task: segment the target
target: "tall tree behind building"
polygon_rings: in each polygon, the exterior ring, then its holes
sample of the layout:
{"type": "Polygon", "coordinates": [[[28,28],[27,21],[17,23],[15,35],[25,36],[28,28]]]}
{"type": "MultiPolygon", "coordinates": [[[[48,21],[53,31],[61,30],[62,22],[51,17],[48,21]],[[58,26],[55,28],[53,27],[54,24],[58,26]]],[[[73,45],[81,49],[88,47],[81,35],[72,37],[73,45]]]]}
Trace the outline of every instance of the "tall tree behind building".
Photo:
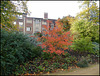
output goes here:
{"type": "Polygon", "coordinates": [[[66,32],[70,30],[70,27],[72,23],[75,19],[75,18],[69,15],[70,16],[66,16],[61,19],[57,20],[64,25],[62,25],[63,27],[63,31],[67,31],[66,32]]]}
{"type": "Polygon", "coordinates": [[[79,18],[86,19],[94,22],[97,23],[99,22],[99,7],[98,7],[96,2],[98,2],[93,0],[94,1],[92,1],[86,0],[82,2],[82,5],[80,5],[80,8],[84,9],[76,16],[79,18]]]}
{"type": "Polygon", "coordinates": [[[27,5],[27,1],[1,1],[1,6],[0,4],[1,10],[0,8],[1,12],[1,28],[3,28],[7,30],[13,30],[11,29],[15,30],[16,28],[17,27],[13,25],[13,22],[18,18],[16,16],[22,15],[22,13],[28,13],[29,14],[28,8],[27,5]]]}
{"type": "Polygon", "coordinates": [[[96,42],[100,43],[99,42],[99,9],[97,5],[96,1],[86,1],[82,2],[81,8],[83,8],[83,10],[76,16],[76,20],[75,21],[71,26],[71,30],[74,35],[74,38],[77,39],[89,37],[91,37],[91,41],[96,42]]]}

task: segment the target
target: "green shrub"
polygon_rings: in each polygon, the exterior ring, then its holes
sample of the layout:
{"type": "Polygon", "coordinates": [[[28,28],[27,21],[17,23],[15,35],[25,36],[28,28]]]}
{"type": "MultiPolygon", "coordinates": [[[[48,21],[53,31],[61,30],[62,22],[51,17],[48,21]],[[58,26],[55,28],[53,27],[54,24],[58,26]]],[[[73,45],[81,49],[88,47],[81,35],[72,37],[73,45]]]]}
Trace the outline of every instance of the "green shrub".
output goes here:
{"type": "Polygon", "coordinates": [[[50,53],[42,52],[42,53],[41,57],[45,60],[48,60],[53,58],[50,53]]]}
{"type": "Polygon", "coordinates": [[[66,59],[64,61],[69,64],[70,62],[71,64],[71,62],[70,58],[67,57],[63,59],[66,59]]]}
{"type": "Polygon", "coordinates": [[[71,55],[68,53],[69,52],[65,53],[65,55],[63,56],[68,57],[71,55]]]}
{"type": "Polygon", "coordinates": [[[8,32],[2,29],[1,30],[1,51],[0,53],[1,57],[0,61],[1,59],[1,75],[4,74],[2,75],[14,74],[14,70],[15,71],[17,66],[22,64],[27,61],[33,59],[33,57],[40,56],[42,51],[42,50],[38,45],[38,47],[33,45],[30,40],[29,37],[28,37],[25,35],[24,35],[21,33],[13,31],[12,32],[8,32]]]}
{"type": "Polygon", "coordinates": [[[80,58],[82,59],[77,63],[77,66],[82,68],[87,67],[88,67],[88,62],[86,58],[84,57],[80,58]]]}
{"type": "Polygon", "coordinates": [[[37,36],[42,37],[42,34],[39,32],[38,32],[33,35],[37,36]]]}
{"type": "Polygon", "coordinates": [[[58,63],[54,63],[52,64],[54,68],[60,68],[60,63],[56,62],[58,63]]]}
{"type": "Polygon", "coordinates": [[[42,65],[40,65],[37,67],[38,71],[38,72],[42,72],[44,69],[42,65]]]}
{"type": "Polygon", "coordinates": [[[79,53],[84,53],[82,52],[90,53],[94,53],[93,49],[93,45],[91,41],[91,38],[89,37],[85,37],[87,38],[82,38],[75,40],[74,41],[71,47],[71,49],[78,52],[79,53]]]}
{"type": "Polygon", "coordinates": [[[65,62],[62,66],[63,69],[68,69],[68,66],[65,62]]]}
{"type": "Polygon", "coordinates": [[[92,42],[93,46],[94,44],[93,50],[96,56],[99,57],[99,43],[95,42],[92,42]]]}

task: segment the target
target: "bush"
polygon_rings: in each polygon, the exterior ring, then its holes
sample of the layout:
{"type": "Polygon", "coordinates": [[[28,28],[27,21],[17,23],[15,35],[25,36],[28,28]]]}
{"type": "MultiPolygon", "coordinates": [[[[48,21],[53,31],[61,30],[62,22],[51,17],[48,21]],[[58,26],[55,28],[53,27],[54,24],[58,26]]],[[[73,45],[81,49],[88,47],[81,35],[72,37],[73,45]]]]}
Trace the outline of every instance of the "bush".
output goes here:
{"type": "Polygon", "coordinates": [[[93,46],[94,44],[93,50],[96,56],[99,57],[99,43],[95,42],[92,42],[93,46]]]}
{"type": "Polygon", "coordinates": [[[86,58],[84,57],[80,58],[82,59],[77,63],[77,66],[82,68],[87,67],[88,67],[88,62],[86,58]]]}
{"type": "Polygon", "coordinates": [[[60,63],[54,63],[52,64],[54,68],[60,68],[60,63]]]}
{"type": "Polygon", "coordinates": [[[91,38],[87,37],[85,38],[81,38],[73,41],[75,42],[71,45],[71,49],[81,54],[82,53],[94,53],[93,49],[93,45],[91,41],[91,38]]]}
{"type": "Polygon", "coordinates": [[[3,74],[5,75],[10,74],[14,74],[14,71],[16,71],[16,68],[17,66],[22,64],[27,61],[32,59],[33,57],[40,56],[41,54],[42,49],[38,46],[38,47],[33,45],[30,41],[29,37],[28,37],[25,35],[24,35],[21,33],[13,31],[12,32],[8,32],[2,29],[1,30],[1,51],[0,53],[1,57],[0,61],[1,59],[1,75],[3,74]]]}
{"type": "Polygon", "coordinates": [[[51,54],[50,53],[42,52],[42,56],[41,56],[44,60],[48,60],[52,58],[51,54]]]}
{"type": "Polygon", "coordinates": [[[42,33],[38,32],[33,35],[37,36],[42,37],[42,33]]]}
{"type": "Polygon", "coordinates": [[[68,66],[65,62],[62,66],[63,69],[68,69],[68,66]]]}

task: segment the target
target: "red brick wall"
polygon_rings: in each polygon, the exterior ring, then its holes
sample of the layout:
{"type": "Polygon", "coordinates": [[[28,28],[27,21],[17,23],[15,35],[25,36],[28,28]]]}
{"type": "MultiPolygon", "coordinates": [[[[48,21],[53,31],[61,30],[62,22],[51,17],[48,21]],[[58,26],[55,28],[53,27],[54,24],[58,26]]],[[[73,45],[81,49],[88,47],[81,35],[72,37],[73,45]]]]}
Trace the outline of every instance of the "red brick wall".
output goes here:
{"type": "Polygon", "coordinates": [[[33,19],[31,18],[27,18],[26,16],[25,21],[25,33],[29,34],[33,34],[33,19]],[[31,31],[26,31],[26,27],[31,27],[31,31]],[[27,19],[32,20],[32,23],[27,23],[27,19]]]}

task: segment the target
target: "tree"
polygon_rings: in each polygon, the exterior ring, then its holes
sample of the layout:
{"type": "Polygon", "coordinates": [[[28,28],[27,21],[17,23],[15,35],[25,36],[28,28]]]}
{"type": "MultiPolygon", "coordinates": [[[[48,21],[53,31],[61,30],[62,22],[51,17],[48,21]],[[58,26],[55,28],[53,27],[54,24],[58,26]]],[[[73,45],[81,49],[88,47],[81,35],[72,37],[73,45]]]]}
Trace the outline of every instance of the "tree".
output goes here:
{"type": "Polygon", "coordinates": [[[90,22],[87,20],[79,19],[81,20],[76,20],[72,25],[70,31],[71,29],[71,31],[74,35],[74,39],[78,39],[87,37],[91,37],[92,41],[100,40],[99,39],[99,25],[95,25],[95,23],[94,22],[90,22]]]}
{"type": "Polygon", "coordinates": [[[53,28],[55,29],[49,30],[45,27],[45,28],[48,30],[44,31],[45,36],[40,37],[38,40],[39,41],[43,42],[42,43],[40,46],[43,48],[44,48],[46,49],[42,52],[47,52],[48,54],[48,52],[52,53],[56,52],[54,53],[59,54],[64,53],[64,50],[68,49],[68,46],[72,44],[73,38],[73,36],[70,36],[70,31],[66,32],[63,31],[63,27],[61,25],[57,25],[59,26],[56,25],[61,23],[57,22],[56,21],[57,24],[55,25],[58,26],[53,28]]]}
{"type": "Polygon", "coordinates": [[[65,31],[69,31],[70,29],[70,27],[73,21],[75,20],[74,17],[73,17],[69,15],[69,16],[64,17],[58,21],[61,23],[63,23],[63,26],[62,24],[63,27],[64,32],[65,31]]]}
{"type": "Polygon", "coordinates": [[[22,15],[22,13],[29,13],[28,10],[26,3],[27,5],[27,1],[1,1],[1,6],[0,4],[1,10],[0,8],[1,12],[1,28],[3,28],[9,30],[9,29],[12,30],[16,28],[13,24],[13,22],[17,19],[16,15],[22,15]]]}
{"type": "Polygon", "coordinates": [[[75,40],[76,38],[80,39],[79,38],[91,37],[91,40],[94,41],[99,42],[99,10],[97,6],[96,7],[96,2],[94,1],[84,1],[82,5],[80,6],[83,7],[83,11],[82,11],[76,16],[76,20],[75,21],[72,25],[70,31],[71,29],[71,31],[74,35],[75,40]]]}
{"type": "Polygon", "coordinates": [[[86,0],[82,2],[82,5],[80,5],[80,9],[81,8],[84,10],[80,12],[77,16],[77,18],[86,19],[90,21],[92,21],[96,23],[100,22],[99,21],[99,9],[96,2],[98,1],[88,1],[86,0]]]}

